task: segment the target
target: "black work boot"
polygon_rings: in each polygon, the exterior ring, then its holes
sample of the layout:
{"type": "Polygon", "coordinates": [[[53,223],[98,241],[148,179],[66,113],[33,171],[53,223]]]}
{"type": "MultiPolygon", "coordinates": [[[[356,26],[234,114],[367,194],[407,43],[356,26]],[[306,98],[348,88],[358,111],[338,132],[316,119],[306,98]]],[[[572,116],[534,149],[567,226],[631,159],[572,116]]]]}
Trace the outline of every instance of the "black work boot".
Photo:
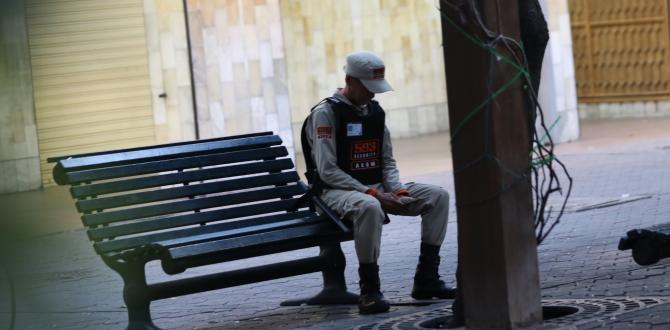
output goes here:
{"type": "Polygon", "coordinates": [[[385,300],[383,295],[380,291],[379,266],[375,263],[359,263],[360,288],[359,309],[360,314],[371,314],[387,312],[390,307],[389,303],[385,300]]]}
{"type": "Polygon", "coordinates": [[[435,246],[422,243],[419,261],[414,279],[413,289],[411,295],[415,299],[430,299],[434,298],[443,299],[451,299],[455,297],[456,289],[447,287],[438,274],[440,260],[439,253],[440,246],[435,246]]]}

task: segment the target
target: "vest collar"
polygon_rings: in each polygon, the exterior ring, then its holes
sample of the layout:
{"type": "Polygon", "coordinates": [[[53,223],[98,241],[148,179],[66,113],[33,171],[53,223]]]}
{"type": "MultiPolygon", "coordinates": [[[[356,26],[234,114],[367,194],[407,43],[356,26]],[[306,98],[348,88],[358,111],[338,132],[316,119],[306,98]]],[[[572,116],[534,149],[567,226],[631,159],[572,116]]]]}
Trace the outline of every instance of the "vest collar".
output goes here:
{"type": "Polygon", "coordinates": [[[345,96],[341,93],[342,89],[340,88],[339,87],[333,95],[333,97],[343,102],[353,108],[357,115],[362,116],[367,116],[369,112],[369,110],[367,106],[362,107],[355,105],[345,96]]]}

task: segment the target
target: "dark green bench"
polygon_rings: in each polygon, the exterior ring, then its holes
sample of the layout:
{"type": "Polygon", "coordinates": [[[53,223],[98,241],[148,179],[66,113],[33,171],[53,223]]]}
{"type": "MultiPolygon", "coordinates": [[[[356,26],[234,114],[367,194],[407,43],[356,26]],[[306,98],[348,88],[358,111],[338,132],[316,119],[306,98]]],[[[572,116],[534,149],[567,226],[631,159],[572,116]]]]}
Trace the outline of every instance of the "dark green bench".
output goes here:
{"type": "Polygon", "coordinates": [[[320,271],[324,279],[324,290],[312,298],[287,301],[281,305],[316,304],[354,304],[358,296],[347,292],[344,276],[345,260],[339,243],[353,238],[351,230],[302,183],[279,136],[266,132],[221,138],[53,158],[48,161],[57,163],[52,174],[59,185],[71,185],[70,190],[94,248],[108,266],[120,274],[124,282],[123,297],[128,309],[129,322],[128,329],[155,329],[150,313],[150,301],[320,271]],[[316,246],[322,248],[318,256],[158,283],[147,284],[145,263],[159,259],[166,274],[179,274],[189,268],[295,250],[316,246]]]}

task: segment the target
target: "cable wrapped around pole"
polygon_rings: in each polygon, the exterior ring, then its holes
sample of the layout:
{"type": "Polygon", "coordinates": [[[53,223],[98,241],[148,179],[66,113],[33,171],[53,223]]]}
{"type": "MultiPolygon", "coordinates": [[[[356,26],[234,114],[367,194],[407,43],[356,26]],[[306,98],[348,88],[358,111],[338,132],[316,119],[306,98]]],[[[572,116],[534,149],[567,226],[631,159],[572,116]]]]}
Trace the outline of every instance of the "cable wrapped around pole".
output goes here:
{"type": "MultiPolygon", "coordinates": [[[[552,123],[548,129],[537,95],[541,79],[541,69],[545,51],[549,38],[547,23],[537,0],[525,0],[519,1],[520,40],[515,40],[488,27],[480,12],[482,3],[476,0],[442,0],[440,7],[442,15],[449,28],[455,29],[468,40],[489,53],[492,61],[499,61],[516,69],[517,73],[508,81],[501,84],[494,84],[495,76],[491,71],[486,79],[490,89],[487,96],[460,122],[453,126],[451,137],[452,146],[458,143],[469,143],[461,140],[460,135],[463,128],[469,125],[473,118],[480,116],[488,118],[492,109],[504,110],[498,105],[497,98],[513,86],[516,79],[523,78],[526,98],[524,112],[528,120],[529,156],[527,169],[523,172],[511,171],[505,163],[491,154],[488,145],[481,156],[454,170],[455,174],[471,169],[483,162],[493,162],[504,172],[516,178],[515,182],[502,187],[495,194],[481,197],[476,200],[460,202],[469,205],[485,203],[508,191],[521,181],[530,181],[533,192],[533,213],[537,244],[541,243],[559,222],[562,216],[572,188],[572,179],[565,166],[553,153],[554,144],[550,132],[557,122],[552,123]],[[558,210],[553,210],[548,201],[556,192],[563,197],[558,210]],[[565,178],[568,182],[566,189],[560,184],[565,178]]],[[[496,0],[497,11],[501,11],[501,3],[496,0]]],[[[515,111],[513,108],[504,111],[515,111]]]]}

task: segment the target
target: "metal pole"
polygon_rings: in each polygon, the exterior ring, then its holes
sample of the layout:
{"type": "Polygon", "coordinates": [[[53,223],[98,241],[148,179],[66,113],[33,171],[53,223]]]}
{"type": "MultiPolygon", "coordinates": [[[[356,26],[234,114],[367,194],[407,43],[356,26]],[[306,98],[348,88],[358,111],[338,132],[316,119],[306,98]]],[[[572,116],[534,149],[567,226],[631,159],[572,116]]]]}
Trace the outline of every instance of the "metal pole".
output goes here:
{"type": "Polygon", "coordinates": [[[190,34],[189,24],[188,7],[187,0],[183,0],[183,8],[185,20],[186,37],[187,45],[187,49],[189,64],[189,70],[190,76],[192,97],[193,115],[195,135],[195,139],[198,140],[200,139],[199,126],[197,109],[196,92],[194,73],[193,64],[191,43],[190,34]]]}

